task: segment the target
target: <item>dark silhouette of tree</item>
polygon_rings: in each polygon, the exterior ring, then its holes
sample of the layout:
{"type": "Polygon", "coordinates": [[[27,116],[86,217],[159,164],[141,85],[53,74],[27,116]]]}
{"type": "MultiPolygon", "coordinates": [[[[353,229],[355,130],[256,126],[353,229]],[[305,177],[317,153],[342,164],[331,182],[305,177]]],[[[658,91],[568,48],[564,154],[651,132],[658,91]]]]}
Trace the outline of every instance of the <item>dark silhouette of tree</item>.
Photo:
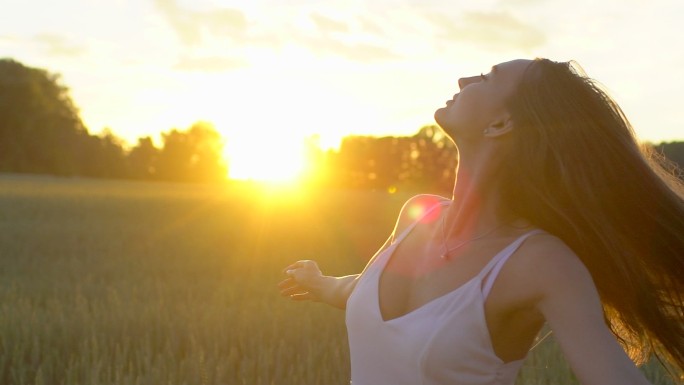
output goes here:
{"type": "Polygon", "coordinates": [[[163,146],[158,155],[153,167],[155,177],[159,179],[189,182],[215,182],[225,180],[227,173],[227,167],[222,157],[223,144],[221,136],[210,123],[203,122],[197,122],[186,131],[173,130],[162,134],[163,146]]]}
{"type": "Polygon", "coordinates": [[[664,142],[654,146],[655,150],[662,154],[669,160],[676,164],[678,167],[680,172],[684,171],[684,142],[664,142]]]}
{"type": "Polygon", "coordinates": [[[1,59],[0,64],[0,171],[61,174],[71,175],[80,173],[79,156],[79,145],[88,134],[71,99],[67,88],[61,84],[59,75],[51,74],[42,69],[31,68],[11,59],[1,59]]]}
{"type": "Polygon", "coordinates": [[[155,147],[151,137],[147,136],[139,138],[137,144],[129,152],[127,157],[129,172],[130,176],[135,179],[154,179],[156,176],[156,163],[160,150],[155,147]]]}
{"type": "Polygon", "coordinates": [[[108,178],[120,179],[129,177],[130,171],[126,161],[127,154],[124,149],[122,140],[115,136],[110,129],[105,129],[102,134],[97,136],[91,135],[84,135],[81,139],[79,155],[80,175],[91,177],[108,178]]]}
{"type": "Polygon", "coordinates": [[[163,148],[156,149],[150,137],[143,138],[129,151],[125,151],[123,142],[109,129],[105,129],[101,135],[90,135],[83,123],[66,87],[61,84],[60,76],[41,69],[31,68],[11,59],[1,59],[0,64],[0,172],[39,173],[111,178],[159,179],[192,182],[224,181],[226,177],[226,166],[223,161],[221,136],[210,124],[198,122],[186,131],[172,130],[163,134],[163,148]]]}
{"type": "Polygon", "coordinates": [[[62,175],[75,175],[110,178],[127,178],[129,174],[123,142],[109,129],[105,129],[101,135],[90,135],[80,118],[78,110],[70,97],[68,88],[61,84],[60,76],[41,69],[32,68],[10,59],[1,59],[0,64],[0,172],[40,173],[62,175]]]}
{"type": "Polygon", "coordinates": [[[357,188],[383,190],[404,189],[430,191],[438,193],[448,193],[452,186],[457,159],[456,147],[441,132],[436,126],[424,126],[412,137],[387,137],[349,136],[344,138],[338,152],[328,152],[326,159],[327,180],[332,187],[357,188]]]}
{"type": "Polygon", "coordinates": [[[457,163],[457,152],[454,145],[442,132],[437,126],[431,125],[422,127],[417,134],[411,137],[408,152],[408,158],[406,162],[408,166],[410,185],[415,188],[426,188],[433,191],[451,190],[455,174],[455,170],[457,163]]]}

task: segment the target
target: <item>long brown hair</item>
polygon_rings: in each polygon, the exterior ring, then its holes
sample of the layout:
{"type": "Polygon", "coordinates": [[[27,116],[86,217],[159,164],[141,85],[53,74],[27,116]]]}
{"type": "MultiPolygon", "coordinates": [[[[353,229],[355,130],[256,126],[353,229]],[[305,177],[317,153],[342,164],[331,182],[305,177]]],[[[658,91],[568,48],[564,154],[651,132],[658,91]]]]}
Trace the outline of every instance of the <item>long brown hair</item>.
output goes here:
{"type": "Polygon", "coordinates": [[[607,323],[636,363],[643,362],[652,352],[684,372],[684,188],[675,168],[668,164],[658,154],[639,144],[624,113],[597,82],[587,77],[576,63],[555,62],[545,59],[536,59],[529,66],[508,105],[515,126],[504,164],[506,168],[500,181],[504,207],[512,214],[525,217],[535,225],[557,236],[573,249],[591,273],[602,300],[607,323]]]}

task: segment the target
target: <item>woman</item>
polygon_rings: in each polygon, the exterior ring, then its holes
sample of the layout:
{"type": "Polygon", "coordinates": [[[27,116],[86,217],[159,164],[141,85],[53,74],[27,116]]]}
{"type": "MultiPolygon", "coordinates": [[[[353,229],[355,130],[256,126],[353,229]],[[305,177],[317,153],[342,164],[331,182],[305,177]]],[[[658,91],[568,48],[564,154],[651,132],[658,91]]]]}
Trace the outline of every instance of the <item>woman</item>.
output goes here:
{"type": "Polygon", "coordinates": [[[489,74],[459,79],[460,92],[435,112],[435,120],[458,147],[459,160],[453,199],[422,195],[410,199],[401,210],[393,233],[361,274],[343,277],[325,277],[313,261],[300,261],[286,268],[287,279],[280,283],[281,293],[294,299],[321,301],[346,310],[353,385],[411,384],[511,384],[543,323],[548,323],[574,373],[583,384],[611,385],[648,384],[636,365],[653,351],[680,371],[684,368],[684,204],[681,181],[653,161],[655,155],[642,152],[621,109],[593,82],[569,64],[540,59],[511,61],[494,66],[489,74]],[[411,218],[411,206],[430,205],[420,218],[411,218]]]}

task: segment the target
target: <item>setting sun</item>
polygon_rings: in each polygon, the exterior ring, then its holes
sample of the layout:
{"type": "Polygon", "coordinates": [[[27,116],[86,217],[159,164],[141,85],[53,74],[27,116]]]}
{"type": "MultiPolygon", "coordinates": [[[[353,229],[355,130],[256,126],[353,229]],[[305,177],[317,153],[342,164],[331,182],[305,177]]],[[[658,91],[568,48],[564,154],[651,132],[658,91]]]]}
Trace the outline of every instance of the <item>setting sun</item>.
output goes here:
{"type": "Polygon", "coordinates": [[[233,146],[227,146],[225,156],[229,165],[228,177],[232,179],[249,180],[264,182],[294,182],[302,175],[306,167],[306,162],[303,144],[298,142],[298,138],[294,138],[287,141],[267,141],[262,139],[242,140],[246,143],[233,143],[233,146]]]}

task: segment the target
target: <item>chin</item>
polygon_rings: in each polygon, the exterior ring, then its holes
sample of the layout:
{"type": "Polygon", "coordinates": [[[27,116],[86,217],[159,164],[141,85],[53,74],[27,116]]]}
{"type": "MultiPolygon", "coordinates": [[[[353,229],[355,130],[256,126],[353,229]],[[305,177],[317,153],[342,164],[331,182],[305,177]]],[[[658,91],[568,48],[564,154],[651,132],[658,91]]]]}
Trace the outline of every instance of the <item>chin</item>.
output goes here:
{"type": "Polygon", "coordinates": [[[436,110],[433,116],[436,123],[442,128],[443,128],[442,122],[441,124],[442,119],[441,119],[446,110],[446,107],[443,107],[436,110]]]}

